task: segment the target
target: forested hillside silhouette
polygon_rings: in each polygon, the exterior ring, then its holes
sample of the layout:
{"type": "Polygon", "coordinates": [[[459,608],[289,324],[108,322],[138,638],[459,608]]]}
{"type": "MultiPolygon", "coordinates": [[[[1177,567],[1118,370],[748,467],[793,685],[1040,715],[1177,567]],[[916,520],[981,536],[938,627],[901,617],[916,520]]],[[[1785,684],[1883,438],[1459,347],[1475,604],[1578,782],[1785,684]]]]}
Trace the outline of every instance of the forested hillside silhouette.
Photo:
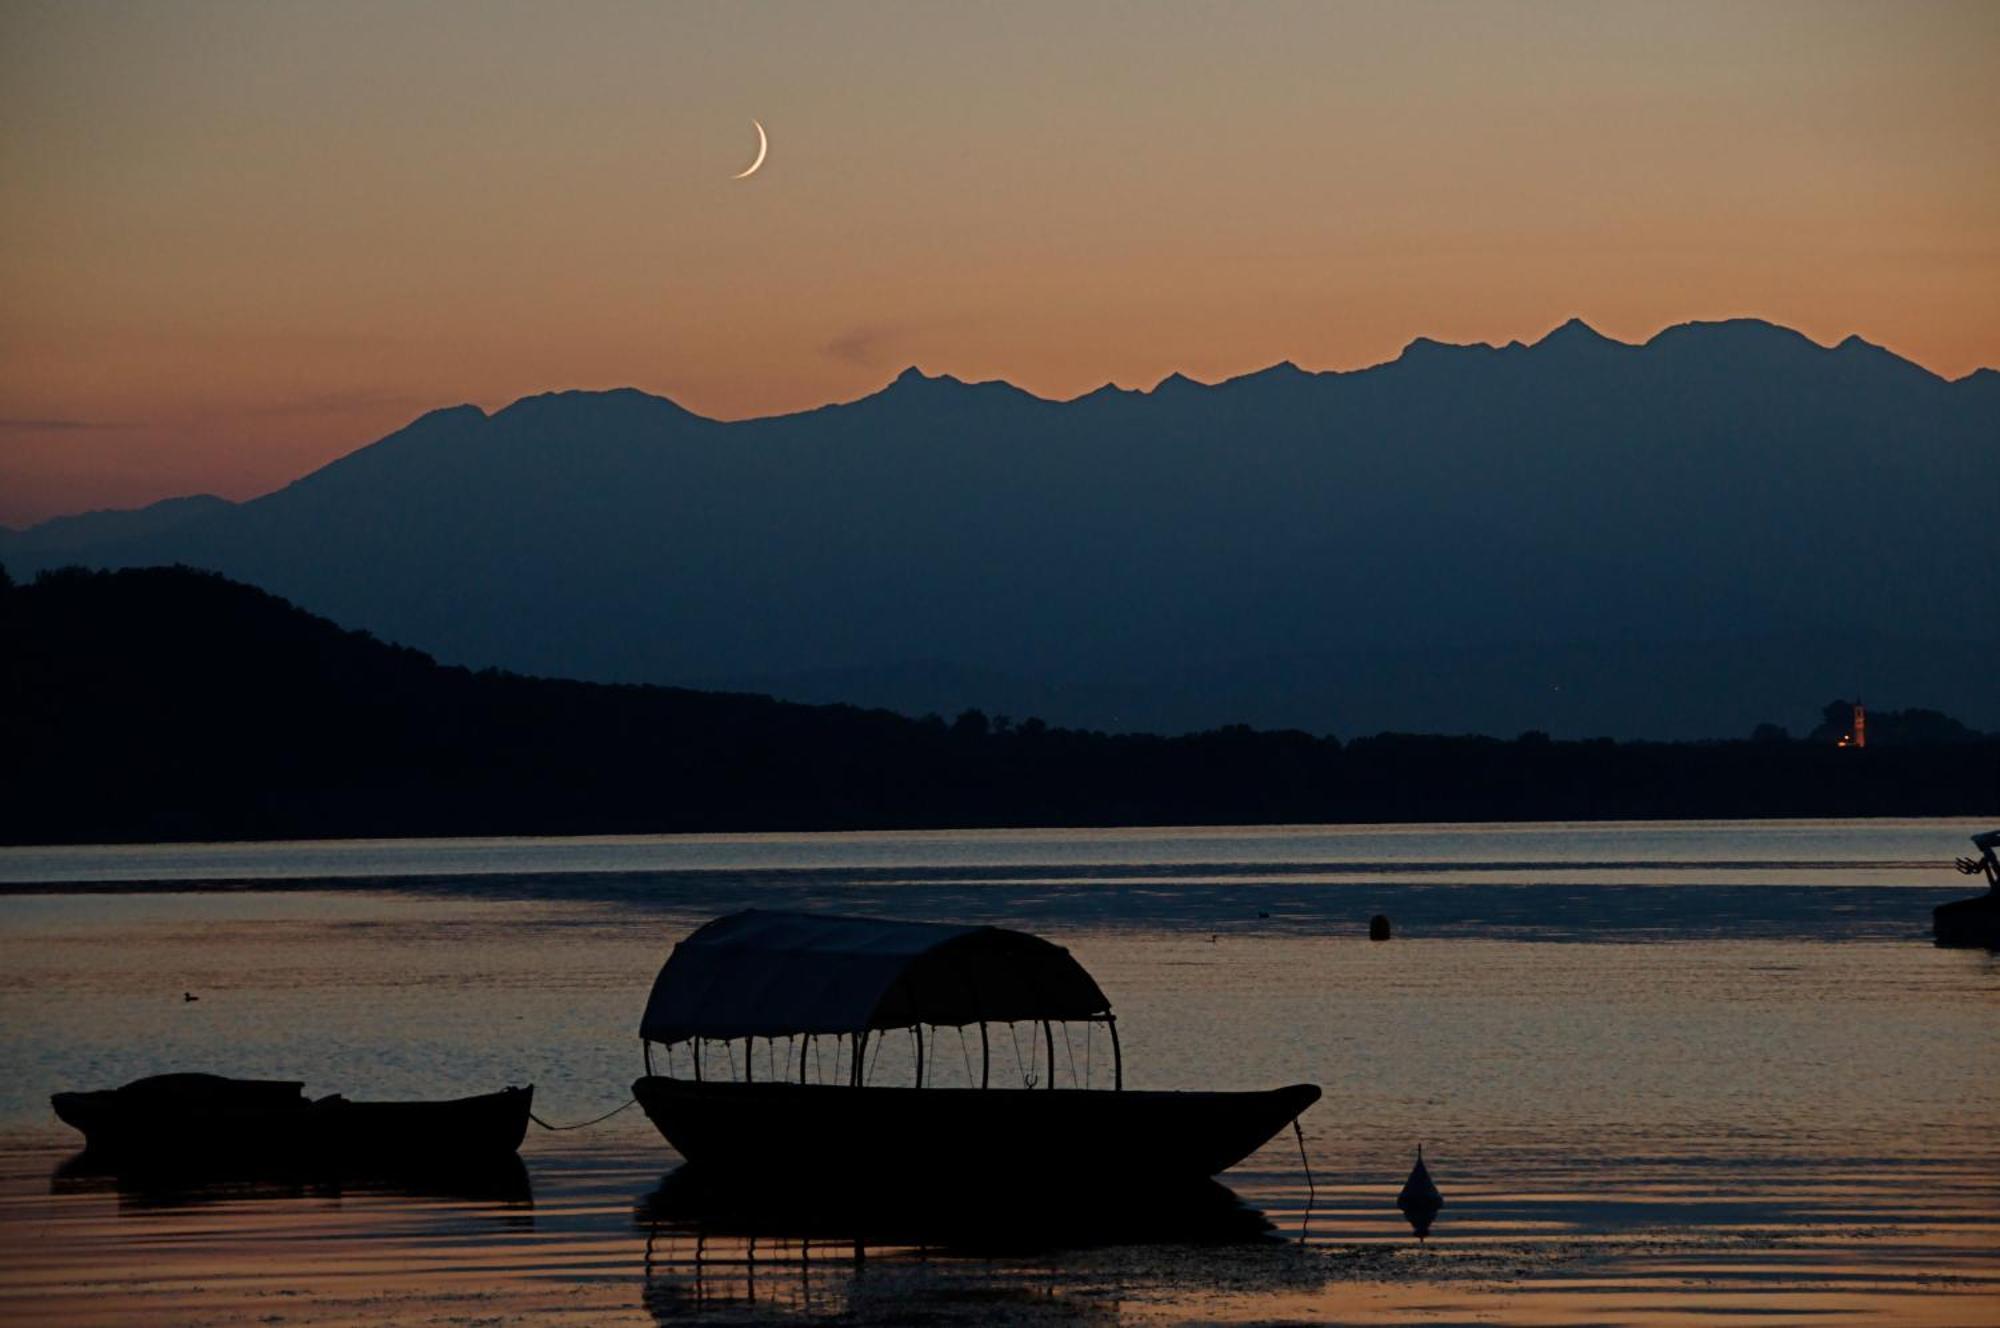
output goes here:
{"type": "Polygon", "coordinates": [[[1673,744],[1382,735],[1354,740],[1234,727],[1176,737],[1091,733],[967,712],[952,720],[661,687],[590,684],[441,666],[422,653],[341,628],[262,591],[186,567],[114,571],[55,570],[19,586],[0,577],[0,739],[6,754],[0,837],[8,842],[969,826],[1989,813],[2000,799],[2000,740],[1981,738],[1855,751],[1773,740],[1673,744]]]}

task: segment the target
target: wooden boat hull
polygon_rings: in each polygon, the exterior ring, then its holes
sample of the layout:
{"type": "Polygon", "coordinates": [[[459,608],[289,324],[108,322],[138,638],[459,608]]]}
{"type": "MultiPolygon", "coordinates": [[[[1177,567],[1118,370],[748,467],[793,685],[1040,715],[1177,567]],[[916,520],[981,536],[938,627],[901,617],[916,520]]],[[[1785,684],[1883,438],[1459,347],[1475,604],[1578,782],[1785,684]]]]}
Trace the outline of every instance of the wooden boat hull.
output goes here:
{"type": "Polygon", "coordinates": [[[1019,1186],[1174,1185],[1209,1178],[1233,1166],[1272,1138],[1320,1097],[1317,1085],[1298,1085],[1258,1092],[1200,1092],[937,1089],[694,1081],[647,1076],[635,1082],[633,1093],[666,1140],[693,1164],[787,1182],[845,1176],[876,1183],[956,1186],[981,1179],[1019,1186]]]}
{"type": "Polygon", "coordinates": [[[1941,905],[1933,911],[1935,944],[1942,947],[1951,947],[2000,949],[2000,897],[1990,891],[1986,894],[1941,905]]]}
{"type": "Polygon", "coordinates": [[[56,1093],[50,1102],[58,1118],[85,1134],[87,1150],[102,1156],[185,1160],[220,1157],[252,1159],[278,1158],[295,1149],[305,1130],[309,1105],[299,1082],[236,1080],[201,1074],[159,1075],[110,1090],[56,1093]]]}
{"type": "Polygon", "coordinates": [[[532,1101],[532,1086],[448,1101],[424,1102],[353,1102],[338,1096],[309,1102],[296,1082],[234,1080],[208,1074],[160,1075],[111,1090],[55,1094],[50,1101],[58,1117],[84,1134],[88,1152],[104,1157],[187,1166],[213,1162],[304,1163],[338,1166],[413,1163],[432,1165],[514,1153],[524,1137],[532,1101]]]}
{"type": "Polygon", "coordinates": [[[310,1109],[313,1148],[322,1155],[350,1162],[373,1160],[431,1161],[443,1157],[481,1157],[514,1154],[524,1140],[534,1091],[531,1086],[446,1101],[404,1102],[367,1102],[333,1098],[316,1101],[310,1109]]]}

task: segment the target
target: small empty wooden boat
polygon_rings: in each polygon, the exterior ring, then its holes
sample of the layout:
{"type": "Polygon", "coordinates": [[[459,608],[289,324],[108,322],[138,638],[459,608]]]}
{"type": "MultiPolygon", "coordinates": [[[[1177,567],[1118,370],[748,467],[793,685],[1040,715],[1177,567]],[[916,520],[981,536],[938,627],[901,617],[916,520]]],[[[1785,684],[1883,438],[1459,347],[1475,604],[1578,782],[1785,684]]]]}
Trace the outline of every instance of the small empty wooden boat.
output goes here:
{"type": "Polygon", "coordinates": [[[151,1076],[111,1090],[56,1093],[50,1101],[58,1117],[84,1134],[89,1152],[138,1161],[293,1160],[345,1165],[406,1160],[431,1164],[512,1153],[524,1138],[532,1099],[532,1086],[449,1101],[419,1102],[356,1102],[337,1095],[315,1101],[305,1098],[302,1082],[239,1080],[200,1072],[151,1076]]]}
{"type": "Polygon", "coordinates": [[[634,1095],[669,1143],[694,1165],[796,1184],[832,1178],[896,1187],[990,1183],[1051,1189],[1179,1185],[1213,1176],[1253,1153],[1315,1102],[1321,1089],[1308,1083],[1252,1092],[1126,1090],[1114,1016],[1099,986],[1064,948],[1026,933],[1004,929],[750,910],[713,920],[676,945],[655,983],[640,1027],[648,1073],[634,1084],[634,1095]],[[1054,1023],[1107,1027],[1112,1055],[1108,1088],[1077,1074],[1074,1052],[1058,1057],[1054,1023]],[[1021,1055],[1015,1023],[1029,1023],[1030,1071],[1015,1090],[994,1087],[992,1025],[1005,1025],[1008,1048],[1021,1055]],[[872,1084],[869,1052],[893,1031],[912,1056],[908,1085],[872,1084]],[[964,1085],[931,1086],[944,1029],[960,1032],[964,1085]],[[743,1073],[718,1079],[719,1048],[743,1073]],[[834,1062],[848,1070],[826,1072],[822,1039],[834,1043],[834,1062]],[[666,1049],[667,1073],[654,1073],[654,1045],[666,1049]],[[1058,1067],[1068,1060],[1069,1086],[1059,1087],[1058,1067]]]}
{"type": "Polygon", "coordinates": [[[450,1100],[402,1102],[352,1101],[338,1095],[315,1101],[308,1110],[314,1146],[319,1153],[351,1163],[394,1160],[430,1162],[440,1158],[480,1157],[515,1153],[524,1139],[532,1103],[531,1086],[450,1100]]]}

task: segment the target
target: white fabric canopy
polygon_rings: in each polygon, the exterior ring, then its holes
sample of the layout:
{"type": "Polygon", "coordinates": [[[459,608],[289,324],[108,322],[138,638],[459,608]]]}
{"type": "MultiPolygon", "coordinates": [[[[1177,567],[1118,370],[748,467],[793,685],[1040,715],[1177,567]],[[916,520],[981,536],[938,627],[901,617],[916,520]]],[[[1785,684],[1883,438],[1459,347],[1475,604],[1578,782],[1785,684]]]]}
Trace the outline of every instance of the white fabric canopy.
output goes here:
{"type": "Polygon", "coordinates": [[[959,926],[750,909],[706,923],[674,948],[654,983],[640,1028],[642,1038],[667,1044],[686,1039],[852,1032],[917,1024],[962,1025],[983,1021],[1088,1019],[1109,1014],[1109,1001],[1066,949],[1024,932],[992,927],[959,926]]]}

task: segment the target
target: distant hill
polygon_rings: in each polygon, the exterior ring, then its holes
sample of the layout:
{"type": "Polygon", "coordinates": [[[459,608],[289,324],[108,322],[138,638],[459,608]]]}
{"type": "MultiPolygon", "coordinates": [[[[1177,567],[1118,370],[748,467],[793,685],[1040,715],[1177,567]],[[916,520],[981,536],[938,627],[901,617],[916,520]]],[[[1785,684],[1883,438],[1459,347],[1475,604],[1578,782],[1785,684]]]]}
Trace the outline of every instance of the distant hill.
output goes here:
{"type": "Polygon", "coordinates": [[[964,713],[948,724],[841,706],[807,707],[760,697],[540,679],[440,666],[423,654],[334,626],[264,592],[191,569],[49,572],[30,584],[0,587],[0,843],[839,828],[1972,813],[1990,811],[2000,793],[2000,739],[1975,739],[1856,752],[1788,740],[1676,745],[1382,736],[1355,741],[1235,728],[1173,738],[1089,733],[964,713]]]}
{"type": "Polygon", "coordinates": [[[439,411],[268,496],[154,530],[105,528],[90,541],[26,531],[3,552],[18,573],[77,560],[104,567],[179,562],[218,570],[453,662],[600,680],[678,683],[945,713],[967,706],[1098,728],[1179,731],[1239,722],[1320,732],[1544,730],[1560,736],[1729,737],[1766,721],[1804,732],[1828,695],[1894,696],[2000,730],[2000,521],[2000,376],[1984,371],[1954,384],[1855,337],[1829,348],[1765,322],[1678,325],[1635,347],[1571,321],[1531,347],[1413,343],[1393,362],[1350,373],[1307,373],[1287,364],[1209,387],[1176,375],[1146,393],[1107,388],[1068,402],[908,371],[872,397],[795,415],[722,424],[634,390],[533,396],[490,416],[469,405],[439,411]]]}
{"type": "Polygon", "coordinates": [[[232,503],[211,494],[161,500],[138,509],[108,509],[54,518],[19,532],[0,527],[0,554],[20,549],[33,558],[47,559],[101,545],[158,535],[193,521],[232,508],[232,503]]]}

